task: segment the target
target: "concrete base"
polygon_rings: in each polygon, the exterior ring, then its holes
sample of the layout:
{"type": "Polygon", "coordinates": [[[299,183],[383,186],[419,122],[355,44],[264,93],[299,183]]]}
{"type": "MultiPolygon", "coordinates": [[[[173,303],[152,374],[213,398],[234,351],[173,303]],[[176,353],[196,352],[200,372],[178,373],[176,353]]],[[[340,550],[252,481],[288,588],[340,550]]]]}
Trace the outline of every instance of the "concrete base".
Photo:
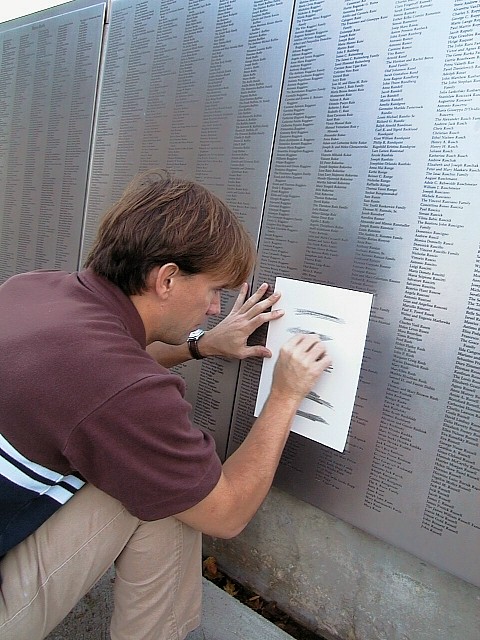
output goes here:
{"type": "Polygon", "coordinates": [[[217,558],[220,567],[229,575],[269,600],[276,601],[279,607],[307,628],[333,640],[480,640],[480,589],[421,561],[417,558],[274,488],[253,520],[241,535],[229,541],[204,537],[204,552],[217,558]]]}

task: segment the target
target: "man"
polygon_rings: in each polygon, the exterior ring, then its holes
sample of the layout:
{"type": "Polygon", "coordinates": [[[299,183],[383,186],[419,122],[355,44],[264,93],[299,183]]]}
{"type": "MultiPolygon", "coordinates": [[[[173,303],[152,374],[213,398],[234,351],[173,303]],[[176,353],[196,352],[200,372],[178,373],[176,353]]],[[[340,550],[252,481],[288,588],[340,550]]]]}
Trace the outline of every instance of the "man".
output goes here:
{"type": "Polygon", "coordinates": [[[41,271],[15,276],[0,287],[0,416],[0,481],[2,609],[0,616],[0,638],[26,640],[45,637],[115,561],[116,574],[111,637],[115,640],[179,640],[199,624],[201,593],[201,532],[225,538],[237,535],[251,519],[268,492],[297,407],[330,362],[322,343],[315,336],[295,336],[283,348],[275,367],[271,391],[262,412],[240,448],[221,465],[210,436],[191,425],[182,379],[166,368],[193,358],[219,355],[240,358],[271,355],[264,346],[247,346],[247,337],[262,324],[283,315],[269,310],[280,294],[266,295],[266,283],[247,299],[246,280],[254,265],[254,249],[246,232],[226,205],[200,185],[150,171],[136,178],[104,218],[84,269],[77,273],[41,271]],[[241,287],[231,314],[192,345],[187,340],[191,332],[200,327],[206,316],[220,313],[220,290],[241,287]]]}

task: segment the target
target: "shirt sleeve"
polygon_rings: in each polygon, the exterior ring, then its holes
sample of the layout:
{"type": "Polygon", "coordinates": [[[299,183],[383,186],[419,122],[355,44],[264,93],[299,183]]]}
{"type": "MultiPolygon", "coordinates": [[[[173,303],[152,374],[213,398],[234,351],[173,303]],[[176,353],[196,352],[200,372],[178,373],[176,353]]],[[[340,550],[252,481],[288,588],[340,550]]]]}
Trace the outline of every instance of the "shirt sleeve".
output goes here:
{"type": "Polygon", "coordinates": [[[183,382],[179,377],[170,373],[148,376],[117,393],[80,423],[71,433],[64,452],[75,470],[88,482],[120,501],[131,514],[143,520],[150,521],[174,515],[194,506],[210,493],[220,478],[221,466],[213,438],[191,424],[189,417],[191,405],[185,401],[181,393],[183,382]]]}

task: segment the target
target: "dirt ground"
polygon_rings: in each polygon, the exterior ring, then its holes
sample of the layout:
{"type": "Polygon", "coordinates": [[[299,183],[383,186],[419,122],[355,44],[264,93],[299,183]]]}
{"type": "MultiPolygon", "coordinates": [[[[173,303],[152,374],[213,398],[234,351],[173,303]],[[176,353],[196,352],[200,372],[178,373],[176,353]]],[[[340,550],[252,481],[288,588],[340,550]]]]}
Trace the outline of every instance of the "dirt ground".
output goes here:
{"type": "Polygon", "coordinates": [[[253,610],[283,630],[297,640],[325,640],[324,638],[303,627],[292,619],[291,617],[277,607],[275,602],[267,601],[254,592],[248,589],[219,570],[216,559],[211,556],[204,559],[203,564],[203,573],[204,577],[253,610]]]}

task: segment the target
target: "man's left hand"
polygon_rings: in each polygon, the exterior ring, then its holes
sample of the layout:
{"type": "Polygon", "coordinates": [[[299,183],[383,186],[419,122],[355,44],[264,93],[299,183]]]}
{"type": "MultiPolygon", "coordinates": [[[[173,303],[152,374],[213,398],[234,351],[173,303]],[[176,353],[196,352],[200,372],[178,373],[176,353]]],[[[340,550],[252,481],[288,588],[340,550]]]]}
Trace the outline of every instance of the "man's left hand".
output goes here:
{"type": "Polygon", "coordinates": [[[244,282],[231,311],[226,318],[213,328],[205,333],[199,342],[199,349],[203,356],[222,356],[230,358],[244,359],[248,357],[271,357],[271,351],[262,345],[247,346],[247,339],[255,330],[265,323],[279,318],[284,315],[284,310],[271,311],[271,306],[280,299],[281,294],[277,292],[265,297],[268,290],[268,283],[263,283],[254,294],[247,298],[248,290],[248,284],[244,282]]]}

